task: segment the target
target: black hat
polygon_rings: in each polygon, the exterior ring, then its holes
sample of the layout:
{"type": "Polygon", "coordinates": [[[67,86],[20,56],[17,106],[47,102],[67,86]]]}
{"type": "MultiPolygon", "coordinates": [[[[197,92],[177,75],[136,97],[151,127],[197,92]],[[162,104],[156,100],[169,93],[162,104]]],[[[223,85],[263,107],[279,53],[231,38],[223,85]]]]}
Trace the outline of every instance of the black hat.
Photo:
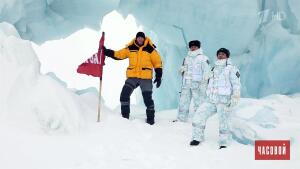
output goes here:
{"type": "Polygon", "coordinates": [[[141,37],[143,37],[145,40],[145,34],[143,32],[139,32],[136,34],[136,38],[141,37]]]}
{"type": "Polygon", "coordinates": [[[221,52],[225,53],[227,57],[228,59],[230,55],[230,51],[228,49],[224,48],[221,48],[217,51],[217,55],[221,52]]]}
{"type": "Polygon", "coordinates": [[[201,45],[201,42],[197,40],[193,40],[189,42],[189,48],[191,48],[193,46],[197,46],[199,49],[201,45]]]}

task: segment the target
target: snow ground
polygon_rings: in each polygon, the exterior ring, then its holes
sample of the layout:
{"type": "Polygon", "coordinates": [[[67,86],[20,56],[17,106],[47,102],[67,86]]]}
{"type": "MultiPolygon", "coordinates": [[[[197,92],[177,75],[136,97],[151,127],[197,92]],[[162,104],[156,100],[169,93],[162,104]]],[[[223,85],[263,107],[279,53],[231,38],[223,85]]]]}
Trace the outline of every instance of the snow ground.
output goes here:
{"type": "Polygon", "coordinates": [[[251,111],[255,111],[256,107],[251,105],[251,103],[262,104],[273,104],[278,101],[273,107],[276,115],[279,119],[280,123],[275,128],[267,129],[257,126],[256,129],[260,135],[267,139],[291,139],[291,161],[254,161],[254,147],[251,145],[243,145],[234,141],[228,149],[224,150],[218,150],[217,140],[218,136],[218,123],[217,115],[208,120],[206,135],[206,140],[201,146],[195,147],[190,147],[189,143],[191,136],[191,123],[173,123],[170,121],[176,117],[176,110],[157,112],[157,123],[153,126],[147,125],[144,121],[144,116],[142,111],[134,114],[131,120],[126,120],[120,117],[118,113],[105,110],[100,123],[93,122],[92,118],[89,118],[87,127],[79,131],[68,133],[47,133],[43,130],[29,131],[24,129],[20,126],[12,127],[1,123],[0,132],[1,143],[0,146],[0,168],[7,169],[92,169],[100,168],[111,169],[121,168],[124,169],[150,169],[157,168],[162,169],[203,168],[215,169],[222,168],[238,169],[239,168],[262,168],[283,169],[281,168],[294,169],[299,168],[299,157],[300,122],[298,108],[300,96],[289,97],[280,95],[273,95],[260,100],[248,99],[243,99],[241,104],[247,102],[249,106],[246,108],[238,108],[242,114],[248,111],[247,116],[251,116],[251,111]]]}

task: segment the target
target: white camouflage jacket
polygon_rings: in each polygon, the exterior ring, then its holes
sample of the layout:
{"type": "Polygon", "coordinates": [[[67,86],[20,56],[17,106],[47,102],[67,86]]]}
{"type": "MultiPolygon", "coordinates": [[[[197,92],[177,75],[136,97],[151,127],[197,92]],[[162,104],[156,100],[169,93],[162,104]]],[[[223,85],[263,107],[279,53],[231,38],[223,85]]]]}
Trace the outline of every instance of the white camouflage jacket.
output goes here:
{"type": "Polygon", "coordinates": [[[231,95],[232,96],[240,96],[240,86],[241,88],[240,79],[240,75],[239,71],[236,67],[232,65],[230,59],[224,59],[220,60],[216,60],[215,65],[212,69],[212,77],[209,78],[206,93],[209,100],[214,103],[224,103],[226,104],[230,102],[231,95]]]}

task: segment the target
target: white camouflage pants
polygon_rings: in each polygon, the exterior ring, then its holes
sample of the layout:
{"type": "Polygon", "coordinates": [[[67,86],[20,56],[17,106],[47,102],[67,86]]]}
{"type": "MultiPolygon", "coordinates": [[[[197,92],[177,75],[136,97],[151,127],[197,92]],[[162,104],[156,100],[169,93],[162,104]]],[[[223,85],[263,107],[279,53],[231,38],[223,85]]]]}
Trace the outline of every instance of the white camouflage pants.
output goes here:
{"type": "Polygon", "coordinates": [[[179,101],[179,105],[177,119],[180,121],[185,122],[188,120],[189,116],[189,110],[191,102],[192,99],[193,101],[193,110],[196,111],[199,106],[204,100],[205,93],[203,88],[204,87],[200,85],[200,82],[196,82],[193,81],[189,82],[185,82],[185,84],[183,84],[181,92],[179,101]]]}
{"type": "Polygon", "coordinates": [[[226,104],[218,103],[220,104],[215,104],[208,101],[205,101],[204,103],[200,105],[196,112],[194,116],[192,126],[193,124],[192,140],[203,141],[204,141],[204,132],[206,124],[207,119],[215,114],[218,114],[219,122],[219,145],[222,146],[228,146],[230,142],[231,138],[231,135],[229,125],[229,113],[230,115],[229,109],[228,109],[226,104]]]}

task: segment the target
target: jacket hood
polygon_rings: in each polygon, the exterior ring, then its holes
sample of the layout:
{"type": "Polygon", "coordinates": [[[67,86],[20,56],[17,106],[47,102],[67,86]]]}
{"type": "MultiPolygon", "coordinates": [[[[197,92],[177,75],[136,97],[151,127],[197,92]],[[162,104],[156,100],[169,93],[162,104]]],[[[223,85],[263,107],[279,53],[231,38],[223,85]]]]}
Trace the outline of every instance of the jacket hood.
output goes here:
{"type": "MultiPolygon", "coordinates": [[[[144,43],[141,47],[145,47],[148,43],[149,44],[153,47],[156,48],[156,46],[154,45],[149,37],[146,37],[144,43]]],[[[134,39],[130,41],[127,45],[127,47],[133,44],[134,44],[139,47],[136,43],[136,38],[134,38],[134,39]]]]}

